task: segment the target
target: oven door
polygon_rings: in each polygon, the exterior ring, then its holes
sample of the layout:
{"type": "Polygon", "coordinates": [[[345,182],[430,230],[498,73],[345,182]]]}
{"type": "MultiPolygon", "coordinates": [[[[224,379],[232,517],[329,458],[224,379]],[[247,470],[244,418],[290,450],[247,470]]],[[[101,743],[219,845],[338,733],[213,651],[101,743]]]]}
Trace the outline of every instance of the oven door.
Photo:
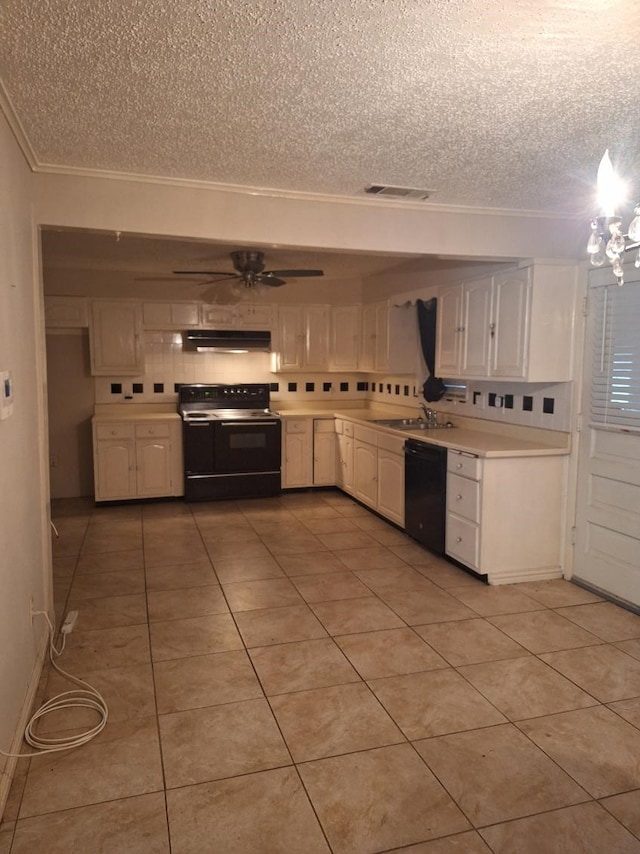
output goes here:
{"type": "Polygon", "coordinates": [[[248,419],[235,421],[219,421],[214,424],[214,469],[216,474],[234,474],[247,473],[280,472],[281,464],[281,423],[279,419],[267,420],[248,419]]]}

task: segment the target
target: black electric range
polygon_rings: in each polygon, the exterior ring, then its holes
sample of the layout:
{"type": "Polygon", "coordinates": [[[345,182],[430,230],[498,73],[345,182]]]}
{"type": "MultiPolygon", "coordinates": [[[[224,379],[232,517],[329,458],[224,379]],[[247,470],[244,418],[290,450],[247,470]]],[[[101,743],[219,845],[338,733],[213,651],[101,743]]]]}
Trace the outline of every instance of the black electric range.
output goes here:
{"type": "Polygon", "coordinates": [[[183,440],[185,479],[185,499],[191,501],[259,497],[277,495],[281,488],[281,422],[279,416],[270,410],[270,385],[245,383],[236,385],[210,384],[182,384],[179,393],[179,410],[183,423],[183,440]]]}

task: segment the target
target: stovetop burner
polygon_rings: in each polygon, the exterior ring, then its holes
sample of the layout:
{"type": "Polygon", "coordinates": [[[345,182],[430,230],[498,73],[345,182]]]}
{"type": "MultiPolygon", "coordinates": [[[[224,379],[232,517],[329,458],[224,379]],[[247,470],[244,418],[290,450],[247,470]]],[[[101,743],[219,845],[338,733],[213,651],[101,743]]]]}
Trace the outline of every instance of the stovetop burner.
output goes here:
{"type": "Polygon", "coordinates": [[[268,384],[223,385],[219,384],[186,384],[181,386],[179,393],[179,412],[184,421],[197,420],[261,420],[279,418],[278,414],[269,409],[270,388],[268,384]]]}

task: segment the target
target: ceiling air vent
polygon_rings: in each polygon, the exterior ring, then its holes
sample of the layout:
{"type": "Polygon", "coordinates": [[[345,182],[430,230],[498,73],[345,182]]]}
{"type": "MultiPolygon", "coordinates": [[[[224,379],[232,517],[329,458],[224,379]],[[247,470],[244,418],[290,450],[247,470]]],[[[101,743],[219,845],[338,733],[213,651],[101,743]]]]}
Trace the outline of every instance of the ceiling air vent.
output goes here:
{"type": "Polygon", "coordinates": [[[382,196],[399,199],[416,200],[426,200],[436,191],[432,190],[379,184],[370,184],[365,187],[365,193],[378,196],[382,196]]]}

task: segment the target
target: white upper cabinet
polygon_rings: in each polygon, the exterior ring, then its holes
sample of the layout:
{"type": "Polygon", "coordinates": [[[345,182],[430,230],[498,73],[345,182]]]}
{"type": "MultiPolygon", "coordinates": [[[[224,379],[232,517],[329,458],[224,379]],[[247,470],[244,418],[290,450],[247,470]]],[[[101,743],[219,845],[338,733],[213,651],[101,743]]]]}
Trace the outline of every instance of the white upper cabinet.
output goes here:
{"type": "Polygon", "coordinates": [[[248,303],[240,303],[233,305],[202,305],[202,326],[219,329],[252,329],[270,331],[274,325],[275,310],[272,304],[252,302],[248,303]]]}
{"type": "Polygon", "coordinates": [[[436,363],[436,375],[444,377],[456,377],[460,375],[461,367],[462,289],[462,284],[441,289],[437,298],[437,340],[436,363]]]}
{"type": "Polygon", "coordinates": [[[282,372],[301,370],[326,370],[329,363],[329,307],[325,305],[295,306],[286,305],[280,307],[278,312],[277,335],[274,349],[275,363],[275,370],[282,372]]]}
{"type": "Polygon", "coordinates": [[[140,375],[144,369],[144,359],[142,343],[142,316],[141,307],[138,302],[121,300],[117,301],[95,300],[92,305],[90,332],[91,372],[95,375],[117,376],[124,375],[140,375]]]}
{"type": "Polygon", "coordinates": [[[361,309],[360,305],[347,305],[331,307],[330,330],[330,369],[336,371],[353,371],[358,369],[360,342],[360,327],[361,309]]]}
{"type": "Polygon", "coordinates": [[[362,328],[359,370],[375,372],[412,373],[417,369],[418,357],[417,311],[415,305],[392,306],[388,300],[364,305],[362,309],[362,328]]]}
{"type": "Polygon", "coordinates": [[[466,283],[441,288],[438,295],[436,374],[441,377],[539,382],[560,382],[572,379],[572,358],[577,292],[577,265],[539,265],[508,271],[466,283]]]}
{"type": "Polygon", "coordinates": [[[156,330],[173,329],[185,329],[194,328],[199,325],[199,304],[192,302],[144,302],[143,307],[143,328],[156,330]]]}
{"type": "Polygon", "coordinates": [[[89,323],[86,298],[70,296],[44,296],[45,310],[45,328],[80,328],[87,327],[89,323]]]}

